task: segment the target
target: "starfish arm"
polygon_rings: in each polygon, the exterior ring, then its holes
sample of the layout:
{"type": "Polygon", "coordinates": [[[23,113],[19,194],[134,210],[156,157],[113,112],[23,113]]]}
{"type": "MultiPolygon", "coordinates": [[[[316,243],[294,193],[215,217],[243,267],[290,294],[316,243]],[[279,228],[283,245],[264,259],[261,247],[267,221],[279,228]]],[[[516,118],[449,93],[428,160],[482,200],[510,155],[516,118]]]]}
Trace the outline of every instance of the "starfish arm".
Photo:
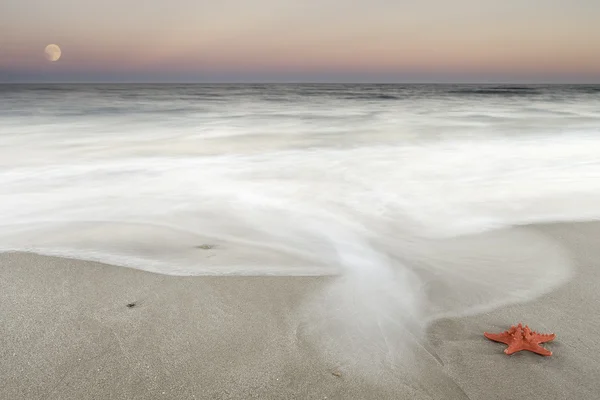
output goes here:
{"type": "Polygon", "coordinates": [[[504,351],[505,354],[510,355],[512,354],[520,351],[523,350],[523,346],[522,343],[518,343],[514,342],[508,346],[504,351]]]}
{"type": "Polygon", "coordinates": [[[536,334],[536,341],[539,343],[544,343],[549,342],[555,339],[556,335],[554,334],[536,334]]]}
{"type": "Polygon", "coordinates": [[[527,349],[528,350],[535,353],[545,356],[551,356],[552,354],[553,353],[549,350],[537,344],[530,344],[527,349]]]}
{"type": "Polygon", "coordinates": [[[510,338],[508,334],[504,333],[496,334],[485,332],[484,331],[484,336],[490,340],[501,343],[508,344],[510,343],[510,338]]]}

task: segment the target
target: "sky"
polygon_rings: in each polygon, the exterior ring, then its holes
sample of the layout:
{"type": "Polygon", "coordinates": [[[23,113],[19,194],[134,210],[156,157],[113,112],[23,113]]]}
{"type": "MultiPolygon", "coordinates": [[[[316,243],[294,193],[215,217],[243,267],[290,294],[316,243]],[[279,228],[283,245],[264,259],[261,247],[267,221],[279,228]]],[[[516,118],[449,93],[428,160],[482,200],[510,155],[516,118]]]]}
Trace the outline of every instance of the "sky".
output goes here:
{"type": "Polygon", "coordinates": [[[1,0],[0,5],[0,82],[508,82],[537,82],[600,83],[600,0],[418,0],[49,0],[1,0]],[[44,56],[44,47],[52,43],[59,45],[63,54],[58,62],[50,62],[44,56]]]}

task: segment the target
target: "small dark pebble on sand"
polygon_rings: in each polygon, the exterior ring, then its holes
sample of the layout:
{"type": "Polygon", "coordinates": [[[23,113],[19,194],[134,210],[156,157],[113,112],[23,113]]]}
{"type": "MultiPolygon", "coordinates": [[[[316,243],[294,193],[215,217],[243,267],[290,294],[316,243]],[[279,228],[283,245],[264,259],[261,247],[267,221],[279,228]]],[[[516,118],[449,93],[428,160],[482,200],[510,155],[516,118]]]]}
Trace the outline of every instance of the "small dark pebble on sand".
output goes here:
{"type": "Polygon", "coordinates": [[[132,303],[127,304],[128,309],[129,308],[131,308],[135,307],[136,303],[134,302],[132,303]]]}

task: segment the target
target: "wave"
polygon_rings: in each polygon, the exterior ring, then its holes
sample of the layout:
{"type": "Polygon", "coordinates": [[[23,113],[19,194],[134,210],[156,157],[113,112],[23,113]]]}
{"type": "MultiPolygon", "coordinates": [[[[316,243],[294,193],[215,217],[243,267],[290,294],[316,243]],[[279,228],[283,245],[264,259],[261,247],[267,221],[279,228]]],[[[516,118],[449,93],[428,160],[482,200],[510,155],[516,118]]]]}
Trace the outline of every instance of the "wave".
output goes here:
{"type": "Polygon", "coordinates": [[[399,97],[394,95],[386,94],[356,94],[358,95],[345,96],[344,99],[355,100],[398,100],[401,98],[399,97]]]}
{"type": "Polygon", "coordinates": [[[505,96],[509,95],[516,96],[524,95],[523,96],[538,94],[544,93],[543,92],[534,88],[526,88],[498,87],[496,88],[477,88],[461,89],[451,90],[448,92],[452,94],[469,95],[486,95],[505,96]]]}
{"type": "Polygon", "coordinates": [[[510,95],[514,96],[521,95],[543,95],[560,97],[566,94],[594,94],[600,92],[600,85],[582,85],[532,85],[528,86],[506,85],[495,86],[483,85],[471,85],[473,86],[455,88],[451,86],[448,89],[448,93],[462,95],[510,95]]]}

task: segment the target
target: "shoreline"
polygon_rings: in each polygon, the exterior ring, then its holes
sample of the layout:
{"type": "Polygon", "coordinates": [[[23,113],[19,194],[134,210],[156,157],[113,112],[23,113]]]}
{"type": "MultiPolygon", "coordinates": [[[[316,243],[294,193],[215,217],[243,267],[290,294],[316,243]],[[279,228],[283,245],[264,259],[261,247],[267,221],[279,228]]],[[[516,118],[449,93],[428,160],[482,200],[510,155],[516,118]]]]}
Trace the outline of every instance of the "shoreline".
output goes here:
{"type": "Polygon", "coordinates": [[[423,348],[417,348],[409,364],[383,369],[367,377],[343,366],[333,356],[321,353],[310,338],[303,336],[297,316],[301,301],[327,284],[329,277],[237,276],[173,276],[86,261],[22,253],[0,253],[0,350],[0,397],[13,399],[150,398],[197,399],[295,398],[326,399],[497,399],[516,398],[545,399],[563,398],[594,399],[600,385],[595,377],[600,376],[600,318],[596,311],[599,299],[594,286],[600,279],[599,222],[548,224],[534,227],[562,243],[572,257],[577,269],[572,280],[538,299],[473,316],[441,319],[428,326],[423,348]],[[526,323],[535,330],[557,333],[557,339],[546,346],[555,353],[547,358],[528,353],[505,356],[502,345],[483,339],[483,331],[501,331],[518,322],[526,323]]]}

